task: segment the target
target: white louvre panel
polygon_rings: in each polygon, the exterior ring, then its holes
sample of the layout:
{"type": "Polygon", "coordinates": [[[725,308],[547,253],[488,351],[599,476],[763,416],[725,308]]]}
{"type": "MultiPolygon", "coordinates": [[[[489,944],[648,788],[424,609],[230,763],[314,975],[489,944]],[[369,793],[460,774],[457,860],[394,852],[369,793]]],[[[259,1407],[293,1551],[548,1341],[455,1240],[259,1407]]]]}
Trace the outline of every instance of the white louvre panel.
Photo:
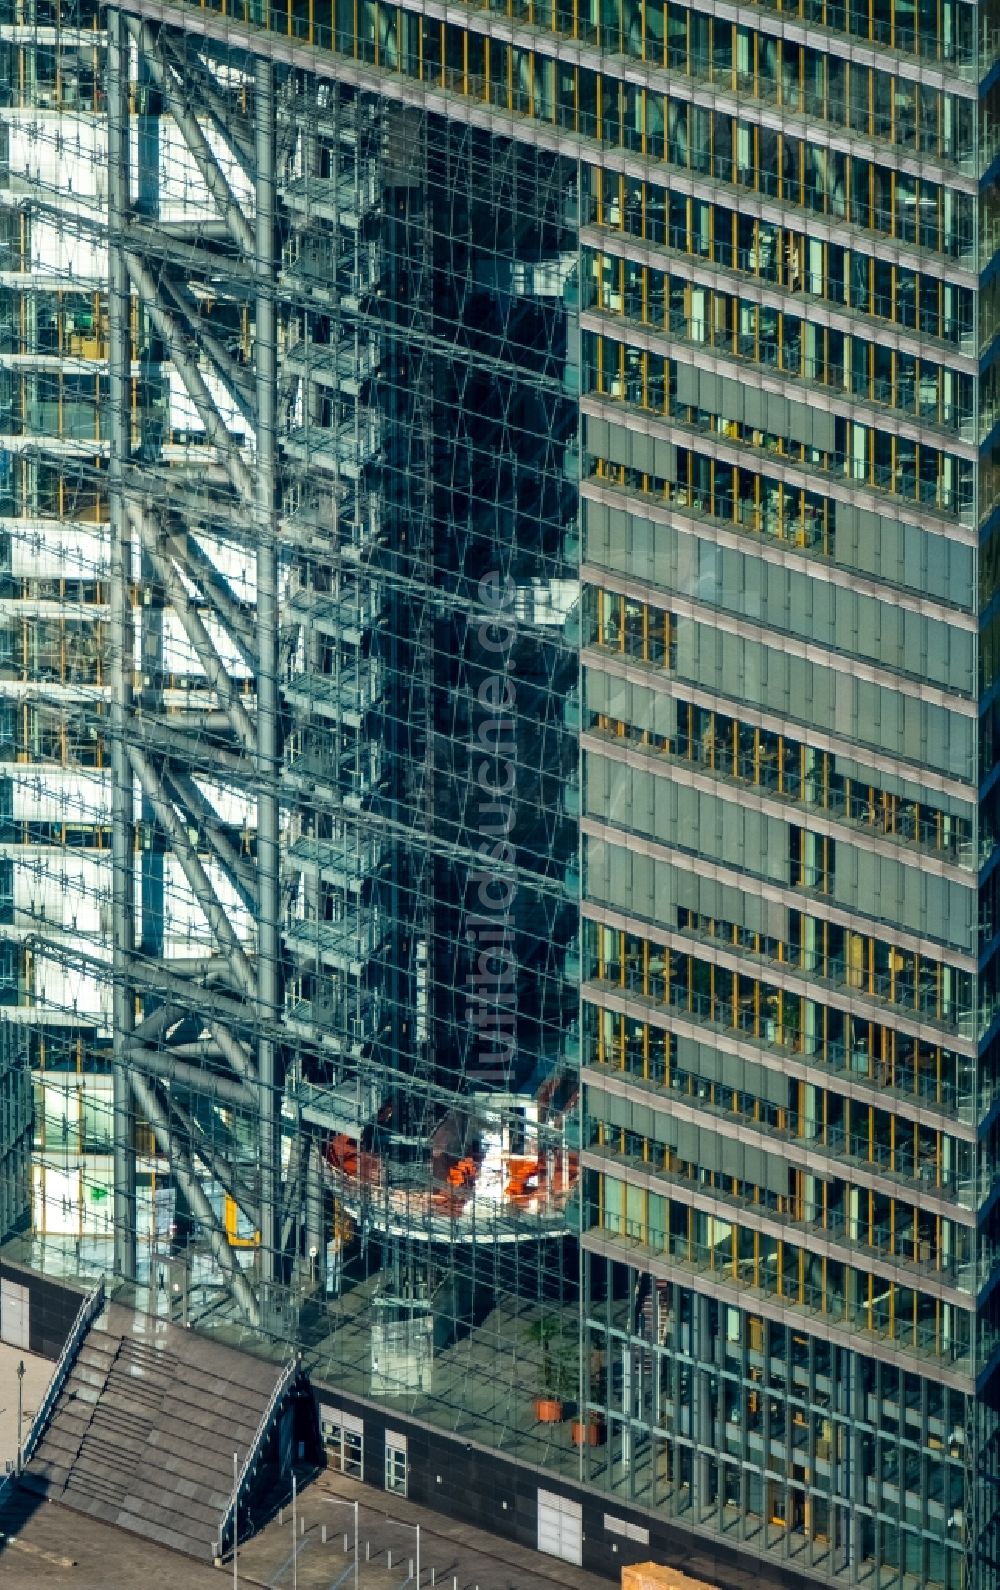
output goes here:
{"type": "MultiPolygon", "coordinates": [[[[325,1432],[338,1427],[348,1432],[359,1435],[364,1435],[364,1425],[363,1420],[342,1410],[321,1406],[321,1423],[325,1432]]],[[[405,1437],[401,1437],[404,1443],[405,1450],[405,1437]]]]}
{"type": "Polygon", "coordinates": [[[110,931],[111,883],[103,856],[80,853],[42,855],[19,865],[14,874],[14,922],[17,927],[45,926],[86,935],[96,935],[110,931]]]}
{"type": "Polygon", "coordinates": [[[635,1541],[648,1546],[650,1538],[649,1529],[606,1513],[604,1517],[604,1528],[607,1533],[635,1541]]]}
{"type": "Polygon", "coordinates": [[[35,109],[11,110],[4,115],[9,127],[9,168],[24,183],[40,186],[43,190],[69,198],[105,200],[107,179],[106,136],[103,122],[92,116],[74,116],[64,113],[58,117],[58,138],[55,119],[35,109]]]}

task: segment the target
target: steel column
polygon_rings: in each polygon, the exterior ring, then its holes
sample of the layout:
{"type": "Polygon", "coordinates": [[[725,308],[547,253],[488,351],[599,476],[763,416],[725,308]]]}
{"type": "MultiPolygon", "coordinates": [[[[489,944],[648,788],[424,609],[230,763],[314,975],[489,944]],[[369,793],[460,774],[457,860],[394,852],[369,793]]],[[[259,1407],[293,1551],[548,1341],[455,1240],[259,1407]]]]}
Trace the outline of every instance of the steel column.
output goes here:
{"type": "Polygon", "coordinates": [[[250,1324],[256,1326],[260,1323],[257,1300],[231,1249],[225,1232],[220,1224],[178,1136],[171,1126],[169,1115],[159,1098],[154,1084],[132,1071],[131,1084],[140,1108],[152,1127],[163,1152],[169,1159],[172,1173],[183,1193],[193,1214],[203,1229],[210,1249],[224,1276],[234,1299],[250,1324]]]}
{"type": "Polygon", "coordinates": [[[134,782],[125,742],[132,710],[134,644],[131,605],[133,576],[130,522],[125,499],[125,477],[131,453],[131,359],[130,290],[124,249],[130,197],[129,58],[127,31],[121,11],[108,10],[108,97],[109,321],[111,576],[111,702],[110,706],[112,791],[114,1260],[115,1274],[133,1279],[136,1267],[135,1119],[128,1069],[135,1004],[129,969],[135,946],[135,885],[134,782]]]}
{"type": "Polygon", "coordinates": [[[275,124],[274,70],[270,60],[255,60],[255,266],[257,278],[255,362],[257,421],[256,452],[257,699],[258,791],[257,845],[258,865],[258,1008],[263,1030],[257,1044],[260,1093],[259,1170],[261,1209],[261,1280],[266,1315],[273,1290],[280,1280],[278,1215],[280,1196],[280,1061],[273,1034],[281,1003],[280,951],[279,811],[278,582],[276,503],[277,481],[277,334],[275,297],[275,245],[276,199],[274,160],[275,124]]]}

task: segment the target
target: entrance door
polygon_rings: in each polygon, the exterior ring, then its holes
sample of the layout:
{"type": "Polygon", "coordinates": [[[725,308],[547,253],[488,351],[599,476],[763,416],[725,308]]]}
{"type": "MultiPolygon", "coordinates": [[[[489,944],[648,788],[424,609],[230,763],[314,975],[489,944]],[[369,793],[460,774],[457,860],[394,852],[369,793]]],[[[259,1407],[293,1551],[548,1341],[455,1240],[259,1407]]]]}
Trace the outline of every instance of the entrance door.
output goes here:
{"type": "Polygon", "coordinates": [[[385,1489],[403,1497],[407,1495],[408,1444],[406,1434],[385,1430],[385,1489]]]}
{"type": "Polygon", "coordinates": [[[0,1279],[0,1340],[24,1350],[29,1349],[29,1293],[27,1287],[7,1279],[0,1279]]]}
{"type": "Polygon", "coordinates": [[[537,1538],[538,1550],[578,1566],[582,1565],[582,1505],[555,1494],[539,1489],[538,1494],[538,1531],[537,1538]]]}

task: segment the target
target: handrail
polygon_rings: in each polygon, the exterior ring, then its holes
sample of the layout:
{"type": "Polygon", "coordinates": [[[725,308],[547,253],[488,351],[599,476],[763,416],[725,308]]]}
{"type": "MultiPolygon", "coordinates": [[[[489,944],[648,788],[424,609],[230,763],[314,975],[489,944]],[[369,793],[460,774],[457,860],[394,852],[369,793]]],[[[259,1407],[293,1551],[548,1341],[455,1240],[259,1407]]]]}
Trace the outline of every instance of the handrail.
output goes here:
{"type": "Polygon", "coordinates": [[[284,1395],[299,1369],[299,1360],[297,1356],[288,1360],[273,1390],[248,1449],[227,1506],[222,1516],[219,1535],[219,1551],[221,1555],[224,1548],[227,1531],[236,1515],[237,1504],[252,1465],[256,1458],[260,1446],[267,1432],[277,1405],[284,1395]]]}
{"type": "Polygon", "coordinates": [[[94,1320],[101,1312],[105,1303],[105,1287],[103,1277],[83,1301],[62,1349],[44,1398],[34,1417],[26,1439],[22,1445],[22,1463],[29,1461],[40,1439],[55,1402],[71,1369],[83,1340],[94,1320]]]}
{"type": "MultiPolygon", "coordinates": [[[[61,1351],[44,1397],[32,1420],[26,1439],[20,1445],[22,1468],[31,1458],[49,1421],[53,1408],[69,1374],[83,1341],[93,1322],[105,1306],[105,1285],[103,1277],[83,1301],[61,1351]]],[[[17,1474],[8,1474],[0,1484],[0,1501],[9,1484],[17,1478],[17,1474]]]]}

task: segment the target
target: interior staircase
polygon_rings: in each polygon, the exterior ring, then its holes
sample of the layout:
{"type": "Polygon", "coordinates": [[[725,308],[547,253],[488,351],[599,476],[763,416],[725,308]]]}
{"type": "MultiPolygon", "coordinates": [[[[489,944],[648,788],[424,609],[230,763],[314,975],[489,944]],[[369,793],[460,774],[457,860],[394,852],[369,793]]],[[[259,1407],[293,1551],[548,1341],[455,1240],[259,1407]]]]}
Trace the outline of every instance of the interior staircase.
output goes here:
{"type": "MultiPolygon", "coordinates": [[[[257,1443],[262,1445],[283,1409],[274,1396],[284,1370],[184,1329],[112,1304],[86,1333],[22,1478],[22,1485],[63,1504],[186,1553],[211,1561],[218,1550],[221,1523],[234,1490],[234,1451],[241,1474],[257,1443]]],[[[270,1460],[261,1452],[262,1467],[281,1468],[273,1450],[270,1460]]],[[[279,1446],[271,1431],[271,1449],[279,1446]]]]}

